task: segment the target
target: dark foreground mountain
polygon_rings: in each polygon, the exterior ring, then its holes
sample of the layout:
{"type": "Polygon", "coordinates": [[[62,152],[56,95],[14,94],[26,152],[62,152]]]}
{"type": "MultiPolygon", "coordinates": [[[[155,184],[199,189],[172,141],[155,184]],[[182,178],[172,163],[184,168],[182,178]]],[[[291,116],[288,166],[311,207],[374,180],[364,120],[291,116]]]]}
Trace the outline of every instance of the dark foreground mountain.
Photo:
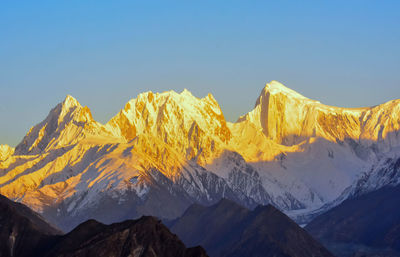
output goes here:
{"type": "Polygon", "coordinates": [[[43,220],[40,216],[22,204],[15,203],[0,195],[0,257],[35,257],[39,256],[48,257],[84,257],[98,257],[102,256],[113,257],[126,257],[130,256],[141,257],[204,257],[208,256],[202,247],[187,248],[178,237],[170,232],[167,227],[154,217],[144,216],[137,220],[130,220],[123,222],[109,225],[105,225],[94,220],[89,220],[83,223],[67,234],[61,236],[61,232],[54,228],[43,220]]]}
{"type": "Polygon", "coordinates": [[[45,244],[51,240],[53,235],[61,234],[62,232],[53,227],[43,220],[41,216],[34,212],[24,205],[19,203],[16,203],[1,195],[0,196],[0,256],[5,257],[19,256],[18,257],[34,256],[45,244]]]}
{"type": "Polygon", "coordinates": [[[399,203],[400,195],[400,186],[394,187],[385,187],[376,191],[363,195],[353,199],[348,199],[336,207],[319,216],[307,225],[306,228],[314,237],[319,239],[334,252],[341,256],[351,256],[357,254],[357,256],[400,256],[400,207],[399,203]],[[361,255],[362,252],[370,255],[361,255]]]}
{"type": "Polygon", "coordinates": [[[151,257],[206,257],[207,255],[203,248],[200,247],[188,248],[180,241],[178,237],[170,232],[167,227],[154,217],[144,216],[142,218],[109,225],[105,225],[94,220],[89,220],[83,223],[66,235],[59,237],[54,245],[44,256],[48,257],[57,256],[63,257],[110,256],[126,257],[130,256],[151,257]]]}
{"type": "Polygon", "coordinates": [[[197,205],[193,205],[179,218],[173,221],[168,224],[172,232],[177,234],[183,241],[187,245],[202,245],[212,257],[236,257],[245,256],[250,257],[261,256],[266,257],[270,256],[279,257],[331,257],[333,255],[314,239],[304,230],[284,214],[270,205],[258,207],[252,211],[242,207],[231,201],[224,199],[215,205],[208,207],[197,205]]]}

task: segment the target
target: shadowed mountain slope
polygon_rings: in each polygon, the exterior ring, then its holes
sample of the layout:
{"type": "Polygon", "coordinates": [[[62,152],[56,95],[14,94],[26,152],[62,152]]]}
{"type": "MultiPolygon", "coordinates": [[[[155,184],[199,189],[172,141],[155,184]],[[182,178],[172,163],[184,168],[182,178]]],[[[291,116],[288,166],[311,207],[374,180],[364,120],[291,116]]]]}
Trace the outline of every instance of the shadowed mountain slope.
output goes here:
{"type": "Polygon", "coordinates": [[[320,244],[315,240],[304,230],[291,220],[284,214],[271,205],[257,207],[255,210],[251,211],[238,205],[230,200],[223,199],[215,205],[208,207],[193,205],[185,212],[183,216],[174,221],[171,221],[169,225],[172,231],[178,235],[187,245],[202,245],[212,257],[222,256],[226,257],[243,256],[251,257],[258,256],[284,257],[288,256],[295,257],[316,257],[333,256],[320,244]]]}
{"type": "Polygon", "coordinates": [[[22,204],[14,202],[1,195],[0,196],[0,256],[5,257],[9,257],[16,256],[21,257],[30,256],[40,250],[41,246],[50,239],[52,235],[62,234],[62,232],[51,226],[40,216],[22,204]]]}
{"type": "Polygon", "coordinates": [[[387,186],[376,191],[351,199],[349,199],[325,213],[316,218],[306,226],[306,230],[310,232],[314,237],[319,239],[323,242],[339,255],[344,256],[352,253],[354,246],[360,248],[366,248],[365,252],[375,253],[378,252],[383,256],[387,256],[382,254],[391,250],[397,252],[396,256],[400,256],[400,208],[399,204],[400,194],[400,186],[392,187],[387,186]]]}

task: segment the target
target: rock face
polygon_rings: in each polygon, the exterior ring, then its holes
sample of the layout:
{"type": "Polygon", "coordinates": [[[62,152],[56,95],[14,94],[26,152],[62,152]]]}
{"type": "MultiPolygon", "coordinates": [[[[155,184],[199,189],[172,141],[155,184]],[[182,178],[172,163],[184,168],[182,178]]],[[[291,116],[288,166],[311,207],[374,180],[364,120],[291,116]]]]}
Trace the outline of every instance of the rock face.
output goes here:
{"type": "Polygon", "coordinates": [[[272,206],[259,206],[255,210],[251,211],[238,205],[230,200],[223,199],[215,205],[210,207],[206,207],[198,205],[193,205],[179,218],[169,223],[170,229],[175,233],[188,245],[193,245],[202,244],[210,255],[215,257],[220,256],[229,257],[238,256],[274,256],[278,257],[283,256],[301,257],[302,256],[314,257],[333,256],[323,246],[316,241],[304,230],[291,220],[284,214],[272,206]]]}
{"type": "Polygon", "coordinates": [[[36,213],[32,211],[27,207],[19,203],[15,203],[0,194],[0,256],[5,257],[18,257],[37,256],[41,250],[52,237],[53,236],[61,233],[60,231],[50,225],[45,221],[36,213]]]}
{"type": "Polygon", "coordinates": [[[41,256],[52,257],[83,256],[87,257],[108,256],[129,257],[127,256],[150,257],[206,257],[207,255],[202,247],[186,248],[176,235],[172,234],[160,221],[153,217],[143,217],[137,220],[130,220],[120,223],[105,225],[93,220],[89,220],[81,224],[68,234],[62,236],[60,231],[54,228],[45,221],[37,214],[25,206],[19,203],[15,203],[0,195],[0,256],[5,257],[32,257],[41,256]]]}
{"type": "Polygon", "coordinates": [[[120,112],[106,124],[101,124],[93,119],[89,109],[70,96],[51,110],[46,119],[32,128],[15,149],[0,146],[0,193],[12,199],[23,203],[40,213],[63,230],[68,231],[87,219],[94,218],[106,224],[152,214],[161,218],[177,218],[192,203],[207,205],[214,204],[222,198],[227,198],[251,208],[259,204],[272,204],[290,216],[297,219],[330,203],[345,199],[361,179],[380,161],[400,145],[400,99],[369,108],[350,109],[327,106],[299,94],[272,80],[262,91],[254,109],[234,123],[227,122],[217,102],[211,94],[199,99],[186,90],[179,94],[172,91],[161,93],[146,92],[129,101],[120,112]]]}
{"type": "Polygon", "coordinates": [[[332,249],[339,256],[351,256],[356,251],[364,248],[363,252],[374,254],[377,256],[400,256],[400,207],[398,203],[400,195],[400,186],[387,186],[377,190],[345,201],[339,205],[319,216],[306,226],[306,230],[310,232],[314,237],[319,239],[332,249]]]}

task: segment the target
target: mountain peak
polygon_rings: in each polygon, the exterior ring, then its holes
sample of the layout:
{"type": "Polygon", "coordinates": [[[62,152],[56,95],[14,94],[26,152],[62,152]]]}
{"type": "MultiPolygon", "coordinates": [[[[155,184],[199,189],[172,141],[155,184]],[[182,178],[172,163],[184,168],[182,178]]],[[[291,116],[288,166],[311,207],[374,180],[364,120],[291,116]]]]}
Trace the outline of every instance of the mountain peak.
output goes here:
{"type": "Polygon", "coordinates": [[[180,95],[185,96],[191,96],[192,97],[193,96],[191,92],[185,88],[184,89],[180,94],[180,95]]]}
{"type": "Polygon", "coordinates": [[[72,107],[81,107],[80,103],[73,97],[71,95],[67,95],[62,103],[62,105],[64,109],[68,109],[72,107]]]}
{"type": "Polygon", "coordinates": [[[11,155],[13,154],[15,149],[6,144],[0,144],[0,161],[5,160],[11,155]]]}
{"type": "Polygon", "coordinates": [[[31,128],[22,141],[16,148],[15,152],[18,154],[37,154],[43,151],[50,145],[54,148],[63,147],[77,142],[81,139],[85,137],[86,134],[97,135],[103,132],[101,125],[94,120],[90,110],[87,106],[83,107],[74,97],[67,95],[63,102],[56,105],[49,113],[47,117],[43,121],[31,128]]]}
{"type": "Polygon", "coordinates": [[[86,106],[83,107],[75,98],[70,95],[67,95],[62,103],[61,103],[55,107],[54,112],[49,114],[51,116],[55,115],[53,116],[58,119],[58,123],[63,122],[68,122],[71,120],[75,120],[78,122],[90,122],[94,121],[90,109],[86,106]]]}
{"type": "Polygon", "coordinates": [[[209,144],[215,144],[214,139],[218,138],[222,142],[227,142],[230,137],[230,132],[227,126],[221,110],[218,104],[210,94],[202,99],[194,96],[189,90],[185,89],[179,93],[172,90],[159,93],[146,92],[138,95],[137,98],[130,100],[125,106],[123,110],[109,121],[107,126],[128,141],[139,135],[145,134],[160,138],[165,142],[178,145],[192,158],[197,155],[197,150],[206,153],[200,143],[209,144]],[[199,136],[203,134],[205,131],[210,132],[206,139],[199,140],[199,136]],[[183,141],[187,144],[182,144],[183,141]]]}
{"type": "MultiPolygon", "coordinates": [[[[304,96],[293,90],[287,87],[278,81],[272,80],[271,82],[267,83],[261,92],[259,99],[260,99],[260,97],[269,93],[269,94],[273,95],[282,94],[287,96],[291,98],[305,99],[309,99],[304,96]]],[[[257,102],[259,102],[258,99],[257,102]]]]}

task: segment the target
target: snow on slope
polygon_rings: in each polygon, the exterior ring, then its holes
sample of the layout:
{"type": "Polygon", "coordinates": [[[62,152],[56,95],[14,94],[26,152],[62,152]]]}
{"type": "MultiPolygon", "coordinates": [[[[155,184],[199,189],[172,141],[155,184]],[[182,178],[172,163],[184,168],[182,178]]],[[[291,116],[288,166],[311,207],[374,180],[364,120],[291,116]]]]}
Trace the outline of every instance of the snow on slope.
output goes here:
{"type": "Polygon", "coordinates": [[[67,229],[91,215],[97,215],[105,203],[109,203],[106,213],[98,218],[109,222],[124,218],[130,212],[130,218],[144,214],[149,214],[171,218],[181,214],[188,205],[196,201],[204,204],[215,202],[224,197],[239,201],[248,206],[256,204],[253,200],[239,191],[233,192],[224,180],[213,173],[206,170],[198,164],[203,162],[216,151],[219,145],[230,139],[230,134],[221,111],[214,98],[210,95],[202,99],[195,98],[187,90],[180,94],[169,92],[154,95],[148,92],[129,102],[124,109],[105,126],[91,119],[90,111],[70,96],[49,113],[48,117],[29,132],[21,144],[17,146],[18,153],[12,157],[13,160],[0,171],[0,192],[11,198],[25,203],[62,227],[67,229]],[[130,122],[127,127],[135,128],[135,135],[131,139],[122,125],[126,121],[130,122]]]}
{"type": "Polygon", "coordinates": [[[344,141],[348,139],[354,140],[368,146],[375,145],[381,150],[390,150],[391,147],[399,145],[400,138],[396,132],[400,130],[400,100],[394,100],[381,105],[369,108],[341,108],[324,105],[319,102],[307,98],[287,88],[278,82],[273,81],[265,86],[257,100],[254,110],[239,118],[237,124],[246,123],[250,124],[260,131],[269,139],[280,144],[289,146],[297,144],[308,138],[313,137],[323,138],[333,142],[344,141]]]}
{"type": "Polygon", "coordinates": [[[386,153],[382,156],[381,156],[380,160],[372,164],[370,167],[363,175],[355,184],[349,196],[354,197],[374,191],[386,186],[396,186],[400,184],[400,146],[391,151],[386,153]]]}
{"type": "Polygon", "coordinates": [[[148,134],[161,139],[165,142],[170,145],[190,159],[196,158],[203,162],[215,152],[220,144],[224,144],[230,140],[231,136],[230,130],[227,127],[226,122],[219,105],[211,94],[201,99],[194,97],[190,92],[185,89],[181,94],[172,91],[154,94],[151,92],[142,93],[135,99],[130,100],[120,112],[107,123],[107,127],[128,141],[139,135],[148,134]]]}
{"type": "MultiPolygon", "coordinates": [[[[319,198],[323,202],[332,201],[361,176],[363,171],[373,162],[377,160],[377,153],[389,151],[400,144],[400,100],[391,101],[376,107],[351,109],[328,106],[307,98],[287,88],[278,82],[273,81],[265,86],[260,95],[253,110],[240,118],[236,123],[228,124],[233,134],[232,147],[259,170],[261,176],[265,176],[267,181],[271,180],[280,182],[302,202],[306,202],[313,197],[319,198]],[[308,193],[309,188],[313,194],[308,193]]],[[[308,207],[317,206],[322,202],[316,201],[312,202],[308,201],[308,207]]]]}
{"type": "Polygon", "coordinates": [[[253,110],[240,118],[236,123],[227,123],[217,102],[211,94],[200,99],[185,90],[179,94],[173,91],[158,93],[146,92],[129,101],[122,110],[105,125],[98,123],[92,118],[89,108],[81,106],[73,97],[69,96],[52,110],[44,121],[33,127],[16,148],[14,154],[1,148],[0,166],[0,192],[11,198],[25,203],[65,229],[88,218],[96,218],[106,223],[147,214],[170,218],[180,215],[188,205],[194,202],[205,204],[215,203],[222,197],[227,197],[249,207],[259,204],[271,203],[288,213],[305,213],[315,210],[341,197],[361,178],[365,177],[364,171],[384,155],[399,146],[400,110],[400,101],[396,100],[370,108],[349,109],[327,106],[303,96],[274,81],[264,87],[253,110]]]}
{"type": "Polygon", "coordinates": [[[68,95],[62,103],[58,104],[55,108],[51,110],[49,114],[45,120],[37,125],[31,128],[20,144],[18,144],[15,150],[17,155],[29,155],[39,154],[44,151],[51,149],[56,149],[72,145],[83,139],[90,137],[106,137],[111,138],[112,134],[107,131],[102,125],[94,120],[88,107],[82,107],[74,97],[68,95]]]}

